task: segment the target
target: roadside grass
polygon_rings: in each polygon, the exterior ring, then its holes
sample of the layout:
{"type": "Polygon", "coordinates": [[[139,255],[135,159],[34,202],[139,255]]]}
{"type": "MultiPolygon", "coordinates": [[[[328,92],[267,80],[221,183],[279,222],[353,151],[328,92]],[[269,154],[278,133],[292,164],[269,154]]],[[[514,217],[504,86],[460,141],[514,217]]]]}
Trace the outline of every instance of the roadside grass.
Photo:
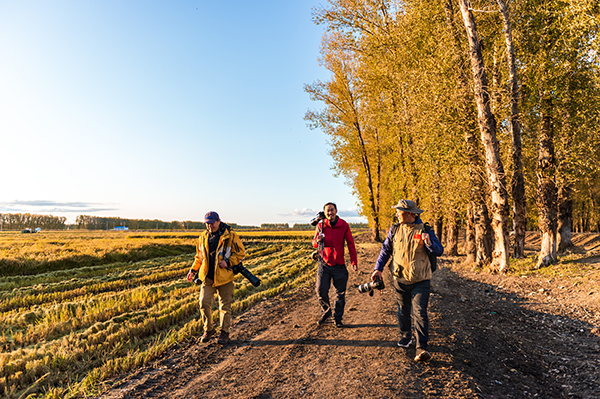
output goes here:
{"type": "Polygon", "coordinates": [[[589,263],[589,256],[582,254],[565,254],[558,256],[558,262],[545,267],[536,268],[537,260],[537,256],[530,256],[524,259],[511,259],[509,273],[511,275],[524,277],[529,276],[538,276],[552,278],[567,278],[571,279],[580,278],[600,278],[600,262],[589,263]]]}
{"type": "MultiPolygon", "coordinates": [[[[59,259],[67,253],[66,248],[88,254],[95,253],[98,264],[82,261],[65,269],[51,269],[32,275],[0,275],[0,395],[9,398],[70,398],[85,397],[100,391],[107,380],[153,361],[171,347],[200,334],[203,329],[199,316],[198,296],[200,287],[186,282],[185,277],[193,261],[196,233],[169,234],[167,239],[148,233],[125,234],[109,232],[105,233],[51,234],[35,236],[0,234],[0,251],[13,254],[21,236],[33,253],[21,252],[21,260],[38,262],[38,266],[48,259],[59,259]],[[146,255],[151,258],[106,263],[106,253],[116,251],[131,259],[126,251],[134,252],[148,245],[151,240],[159,249],[146,255]],[[176,245],[189,248],[188,253],[164,256],[159,246],[176,245]]],[[[243,265],[261,280],[261,286],[254,287],[240,275],[236,276],[236,287],[234,294],[233,315],[239,314],[256,302],[306,283],[314,276],[315,263],[311,258],[310,234],[277,233],[262,234],[241,234],[248,253],[243,265]]],[[[213,318],[219,318],[215,300],[213,318]]],[[[66,264],[58,262],[53,266],[66,264]]]]}

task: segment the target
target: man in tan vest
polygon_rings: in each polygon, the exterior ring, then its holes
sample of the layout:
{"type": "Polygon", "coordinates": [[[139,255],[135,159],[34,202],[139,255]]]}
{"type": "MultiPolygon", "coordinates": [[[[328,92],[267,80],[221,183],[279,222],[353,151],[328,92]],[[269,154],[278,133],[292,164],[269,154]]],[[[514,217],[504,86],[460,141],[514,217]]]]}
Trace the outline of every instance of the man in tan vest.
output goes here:
{"type": "Polygon", "coordinates": [[[393,255],[392,271],[395,289],[397,293],[398,309],[398,318],[400,330],[400,339],[397,345],[404,348],[409,348],[412,343],[412,329],[413,325],[416,335],[416,352],[415,361],[428,361],[433,356],[427,351],[428,343],[428,332],[429,324],[427,312],[428,301],[430,293],[430,282],[432,275],[432,267],[430,256],[442,256],[443,248],[434,231],[422,222],[419,215],[423,212],[414,201],[401,199],[395,207],[399,222],[391,228],[379,254],[372,277],[373,281],[382,277],[382,271],[389,258],[393,255]]]}

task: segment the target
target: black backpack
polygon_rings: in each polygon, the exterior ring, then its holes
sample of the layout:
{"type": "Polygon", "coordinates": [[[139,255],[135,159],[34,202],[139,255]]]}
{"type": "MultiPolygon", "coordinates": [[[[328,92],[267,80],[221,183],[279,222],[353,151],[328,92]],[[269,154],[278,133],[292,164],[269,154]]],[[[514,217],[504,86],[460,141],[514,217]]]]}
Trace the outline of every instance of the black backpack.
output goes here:
{"type": "MultiPolygon", "coordinates": [[[[435,272],[437,269],[437,256],[435,256],[433,252],[427,251],[427,253],[430,263],[432,272],[435,272]]],[[[401,224],[397,223],[392,226],[392,240],[398,229],[400,225],[401,224]]],[[[424,232],[428,234],[432,230],[431,226],[427,223],[424,223],[424,232]]]]}

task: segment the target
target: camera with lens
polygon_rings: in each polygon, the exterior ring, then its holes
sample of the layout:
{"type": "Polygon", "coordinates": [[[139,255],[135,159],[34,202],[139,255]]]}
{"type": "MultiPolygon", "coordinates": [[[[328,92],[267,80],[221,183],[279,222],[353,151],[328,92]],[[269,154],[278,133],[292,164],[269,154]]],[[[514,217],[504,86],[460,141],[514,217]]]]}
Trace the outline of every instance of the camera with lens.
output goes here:
{"type": "Polygon", "coordinates": [[[201,285],[202,284],[202,280],[200,279],[198,275],[198,271],[193,271],[193,275],[192,282],[197,285],[201,285]]]}
{"type": "Polygon", "coordinates": [[[364,293],[368,292],[369,296],[373,296],[374,290],[376,289],[383,290],[385,287],[383,280],[378,276],[376,276],[374,281],[368,283],[362,284],[358,286],[358,290],[360,293],[364,293]]]}
{"type": "Polygon", "coordinates": [[[311,253],[311,258],[315,261],[319,261],[320,256],[319,251],[320,250],[316,250],[311,253]]]}
{"type": "Polygon", "coordinates": [[[234,274],[239,274],[241,273],[243,277],[245,277],[253,286],[257,287],[261,284],[261,280],[255,276],[246,268],[240,263],[238,264],[230,267],[234,274]]]}
{"type": "Polygon", "coordinates": [[[316,226],[320,221],[325,219],[326,217],[324,212],[322,211],[320,211],[315,218],[312,219],[310,223],[312,226],[316,226]]]}

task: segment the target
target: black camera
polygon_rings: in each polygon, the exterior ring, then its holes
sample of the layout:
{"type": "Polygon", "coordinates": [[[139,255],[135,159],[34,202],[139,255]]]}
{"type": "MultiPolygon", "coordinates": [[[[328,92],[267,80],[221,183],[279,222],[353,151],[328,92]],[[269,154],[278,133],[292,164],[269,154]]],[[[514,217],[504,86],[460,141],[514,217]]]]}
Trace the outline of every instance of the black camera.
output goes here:
{"type": "Polygon", "coordinates": [[[230,267],[234,274],[238,274],[241,273],[243,277],[245,277],[253,286],[257,287],[261,284],[261,280],[255,276],[246,268],[240,263],[238,264],[230,267]]]}
{"type": "Polygon", "coordinates": [[[320,211],[315,218],[312,219],[310,223],[312,226],[316,226],[320,221],[325,219],[326,217],[324,212],[322,211],[320,211]]]}
{"type": "Polygon", "coordinates": [[[311,258],[315,261],[319,261],[320,256],[319,251],[320,250],[316,250],[311,253],[311,258]]]}
{"type": "Polygon", "coordinates": [[[198,271],[193,271],[193,277],[192,282],[197,285],[201,285],[202,284],[202,280],[200,279],[198,275],[198,271]]]}
{"type": "MultiPolygon", "coordinates": [[[[240,263],[240,264],[230,267],[234,274],[238,274],[240,273],[247,279],[248,279],[253,286],[258,287],[261,283],[260,279],[255,276],[247,269],[240,263]]],[[[192,282],[197,285],[202,285],[202,280],[198,276],[198,271],[194,271],[192,282]]]]}
{"type": "Polygon", "coordinates": [[[385,287],[383,280],[377,276],[376,276],[374,281],[368,283],[362,284],[358,286],[358,290],[360,293],[364,293],[368,292],[370,296],[374,296],[373,295],[375,289],[383,290],[385,287]]]}

